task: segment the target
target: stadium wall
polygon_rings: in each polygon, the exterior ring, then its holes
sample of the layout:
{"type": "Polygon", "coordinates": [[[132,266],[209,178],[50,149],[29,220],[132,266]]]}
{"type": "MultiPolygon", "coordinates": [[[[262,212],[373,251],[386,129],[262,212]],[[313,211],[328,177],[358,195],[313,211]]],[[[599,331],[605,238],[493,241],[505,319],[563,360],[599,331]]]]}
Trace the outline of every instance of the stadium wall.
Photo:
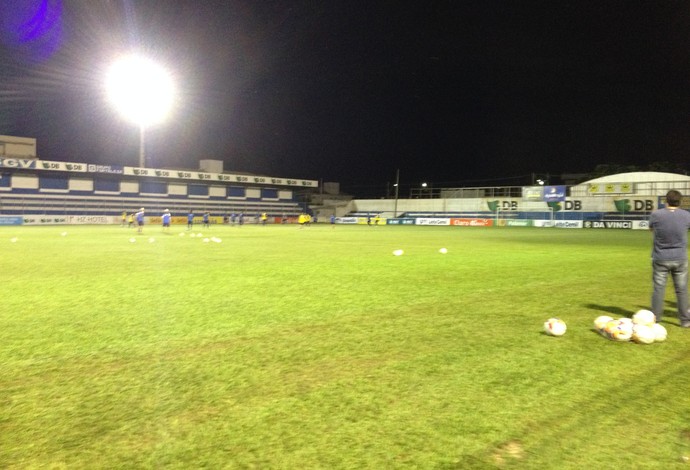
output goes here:
{"type": "Polygon", "coordinates": [[[520,198],[474,198],[452,199],[401,199],[397,201],[389,199],[354,200],[350,211],[362,214],[384,214],[388,216],[398,216],[408,214],[420,215],[467,214],[480,214],[491,216],[500,213],[517,218],[532,218],[529,214],[552,214],[555,218],[579,220],[600,219],[614,215],[637,218],[646,217],[655,209],[662,206],[662,198],[658,196],[585,196],[577,198],[568,198],[564,201],[557,202],[525,201],[520,198]]]}

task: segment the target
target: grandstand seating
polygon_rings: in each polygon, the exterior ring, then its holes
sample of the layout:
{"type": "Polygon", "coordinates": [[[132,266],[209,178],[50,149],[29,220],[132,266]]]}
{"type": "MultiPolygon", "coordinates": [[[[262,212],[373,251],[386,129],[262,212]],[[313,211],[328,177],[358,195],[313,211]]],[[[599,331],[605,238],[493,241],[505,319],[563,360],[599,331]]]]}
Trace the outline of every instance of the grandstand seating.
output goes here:
{"type": "Polygon", "coordinates": [[[39,175],[28,172],[6,172],[0,179],[0,215],[71,215],[116,216],[145,207],[148,213],[155,214],[167,209],[176,215],[182,215],[191,210],[198,213],[208,211],[213,215],[220,216],[243,213],[250,216],[265,212],[271,217],[294,216],[303,211],[292,191],[268,187],[255,187],[232,185],[215,182],[211,184],[145,179],[92,178],[76,177],[64,174],[39,175]]]}

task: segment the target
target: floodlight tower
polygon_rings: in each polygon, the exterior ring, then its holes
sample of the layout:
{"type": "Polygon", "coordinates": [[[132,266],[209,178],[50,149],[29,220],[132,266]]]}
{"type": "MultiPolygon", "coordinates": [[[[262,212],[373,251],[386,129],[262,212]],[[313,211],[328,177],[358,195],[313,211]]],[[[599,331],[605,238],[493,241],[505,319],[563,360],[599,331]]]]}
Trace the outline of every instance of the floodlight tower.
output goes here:
{"type": "Polygon", "coordinates": [[[138,125],[140,141],[139,154],[139,167],[146,167],[145,135],[147,127],[163,121],[170,111],[172,107],[174,95],[174,88],[171,76],[161,67],[150,60],[139,56],[134,55],[123,57],[113,63],[109,70],[106,82],[108,98],[126,119],[138,125]]]}

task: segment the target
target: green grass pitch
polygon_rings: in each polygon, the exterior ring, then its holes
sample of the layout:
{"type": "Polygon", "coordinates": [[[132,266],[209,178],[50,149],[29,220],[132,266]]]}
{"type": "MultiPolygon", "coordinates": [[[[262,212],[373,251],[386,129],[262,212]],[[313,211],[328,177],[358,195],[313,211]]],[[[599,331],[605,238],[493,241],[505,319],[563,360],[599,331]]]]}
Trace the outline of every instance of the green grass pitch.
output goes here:
{"type": "Polygon", "coordinates": [[[449,468],[687,468],[681,457],[690,455],[690,330],[679,329],[672,289],[667,289],[667,342],[648,345],[610,342],[592,331],[592,320],[600,315],[627,316],[649,305],[651,291],[650,234],[644,231],[599,231],[519,228],[379,227],[317,225],[301,229],[296,226],[215,226],[195,238],[178,225],[165,235],[158,226],[146,226],[144,235],[116,226],[0,227],[0,468],[321,468],[326,469],[449,468]],[[568,322],[567,335],[556,339],[542,334],[543,321],[554,315],[568,322]],[[203,237],[219,237],[223,242],[203,242],[203,237]]]}

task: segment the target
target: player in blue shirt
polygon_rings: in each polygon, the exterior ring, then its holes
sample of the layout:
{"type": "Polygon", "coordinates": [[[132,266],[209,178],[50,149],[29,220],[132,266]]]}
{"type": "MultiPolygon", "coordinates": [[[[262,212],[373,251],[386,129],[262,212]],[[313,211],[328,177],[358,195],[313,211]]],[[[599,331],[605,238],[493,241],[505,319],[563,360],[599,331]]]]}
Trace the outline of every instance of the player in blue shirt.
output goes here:
{"type": "Polygon", "coordinates": [[[166,208],[164,212],[162,215],[162,221],[163,231],[165,232],[169,232],[170,228],[171,216],[170,211],[166,208]]]}
{"type": "Polygon", "coordinates": [[[144,217],[145,211],[143,207],[135,214],[135,218],[137,223],[138,228],[138,232],[141,233],[143,232],[144,221],[144,217]]]}
{"type": "Polygon", "coordinates": [[[208,211],[205,211],[202,218],[204,228],[210,228],[209,221],[209,217],[210,215],[208,211]]]}
{"type": "Polygon", "coordinates": [[[190,210],[190,211],[187,217],[187,230],[191,230],[193,228],[193,224],[194,216],[193,211],[190,210]]]}

